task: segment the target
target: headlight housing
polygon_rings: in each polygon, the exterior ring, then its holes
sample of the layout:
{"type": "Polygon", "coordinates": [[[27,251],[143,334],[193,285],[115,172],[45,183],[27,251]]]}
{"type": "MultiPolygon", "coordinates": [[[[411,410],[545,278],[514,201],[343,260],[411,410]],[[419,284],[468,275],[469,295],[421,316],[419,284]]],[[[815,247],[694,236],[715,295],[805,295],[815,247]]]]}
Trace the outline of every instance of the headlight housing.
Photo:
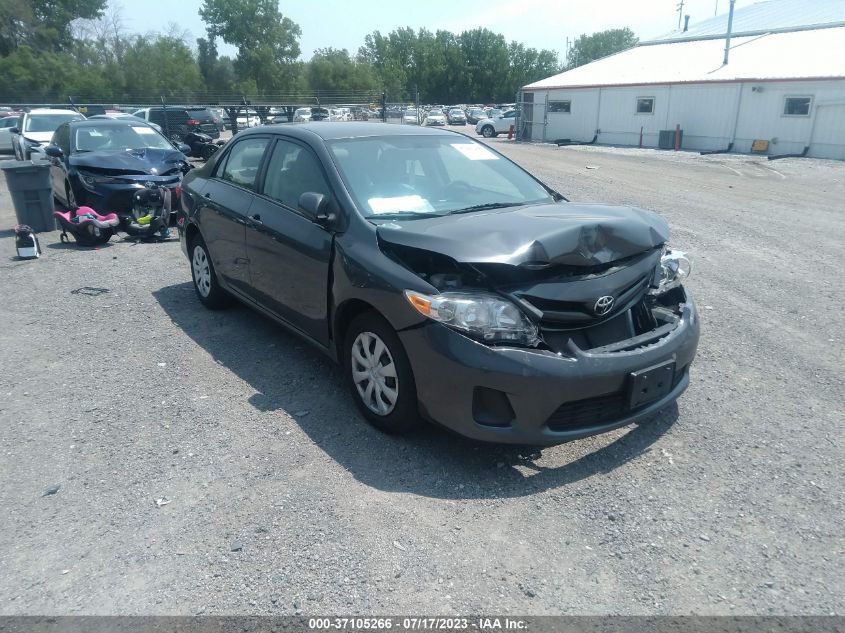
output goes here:
{"type": "Polygon", "coordinates": [[[89,173],[79,171],[79,177],[81,182],[85,188],[91,190],[96,184],[104,184],[118,182],[118,179],[107,176],[89,173]]]}
{"type": "Polygon", "coordinates": [[[539,340],[536,326],[519,309],[515,304],[495,295],[479,293],[448,292],[432,296],[406,289],[405,295],[409,302],[420,314],[464,333],[485,343],[511,343],[530,346],[535,346],[539,340]]]}
{"type": "Polygon", "coordinates": [[[656,269],[649,294],[654,295],[660,295],[670,290],[679,286],[688,278],[691,273],[692,264],[691,259],[688,254],[680,251],[672,250],[669,246],[665,246],[660,262],[656,269]]]}

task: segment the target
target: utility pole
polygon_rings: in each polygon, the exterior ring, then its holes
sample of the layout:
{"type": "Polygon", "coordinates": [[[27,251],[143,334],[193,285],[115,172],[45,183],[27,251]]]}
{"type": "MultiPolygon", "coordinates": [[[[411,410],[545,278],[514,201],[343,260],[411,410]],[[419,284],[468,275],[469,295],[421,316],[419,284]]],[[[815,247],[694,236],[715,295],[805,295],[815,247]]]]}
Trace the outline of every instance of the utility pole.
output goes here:
{"type": "Polygon", "coordinates": [[[679,15],[678,20],[678,30],[680,30],[683,13],[683,8],[685,3],[684,0],[680,0],[680,2],[676,5],[676,9],[679,15]]]}
{"type": "Polygon", "coordinates": [[[726,37],[725,51],[724,54],[723,65],[727,65],[729,60],[730,45],[732,30],[732,23],[734,11],[735,0],[730,0],[730,4],[726,37]]]}

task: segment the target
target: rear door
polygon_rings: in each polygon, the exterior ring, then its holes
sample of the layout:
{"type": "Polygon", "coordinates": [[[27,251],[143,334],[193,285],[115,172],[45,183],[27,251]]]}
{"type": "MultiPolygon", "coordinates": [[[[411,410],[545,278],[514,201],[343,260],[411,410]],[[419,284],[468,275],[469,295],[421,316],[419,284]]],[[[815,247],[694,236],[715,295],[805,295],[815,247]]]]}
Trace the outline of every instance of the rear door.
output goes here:
{"type": "Polygon", "coordinates": [[[250,263],[250,277],[255,300],[321,344],[328,345],[328,280],[333,236],[329,231],[305,218],[298,210],[299,196],[308,191],[332,195],[321,162],[309,147],[283,136],[277,139],[267,162],[266,174],[262,188],[255,197],[249,212],[250,223],[246,232],[247,253],[250,263]]]}
{"type": "Polygon", "coordinates": [[[270,138],[263,136],[250,136],[234,143],[217,164],[213,173],[200,192],[201,200],[199,207],[199,225],[218,275],[230,286],[246,295],[250,293],[250,279],[245,240],[247,217],[255,197],[256,184],[266,151],[270,144],[270,138]]]}

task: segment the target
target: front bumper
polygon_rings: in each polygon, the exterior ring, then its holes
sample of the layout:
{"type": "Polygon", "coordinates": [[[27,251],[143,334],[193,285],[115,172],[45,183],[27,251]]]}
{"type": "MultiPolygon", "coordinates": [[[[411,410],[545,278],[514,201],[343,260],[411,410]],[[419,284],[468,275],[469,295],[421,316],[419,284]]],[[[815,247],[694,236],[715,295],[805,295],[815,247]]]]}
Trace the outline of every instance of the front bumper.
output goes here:
{"type": "Polygon", "coordinates": [[[437,323],[427,322],[421,326],[401,331],[399,335],[412,365],[422,414],[464,436],[483,441],[536,445],[552,445],[601,433],[630,424],[653,414],[677,399],[689,384],[689,367],[696,353],[700,330],[698,315],[689,294],[676,328],[659,340],[633,350],[601,353],[579,350],[568,357],[548,351],[486,346],[437,323]],[[675,371],[670,392],[662,397],[642,406],[629,408],[627,395],[632,373],[667,362],[674,361],[675,371]]]}
{"type": "Polygon", "coordinates": [[[179,209],[179,187],[181,183],[181,177],[157,177],[151,176],[147,178],[118,183],[99,183],[89,186],[84,186],[81,182],[77,185],[84,194],[84,204],[101,213],[117,213],[122,220],[131,215],[132,197],[138,191],[144,189],[144,182],[151,181],[170,190],[171,194],[171,216],[179,209]]]}

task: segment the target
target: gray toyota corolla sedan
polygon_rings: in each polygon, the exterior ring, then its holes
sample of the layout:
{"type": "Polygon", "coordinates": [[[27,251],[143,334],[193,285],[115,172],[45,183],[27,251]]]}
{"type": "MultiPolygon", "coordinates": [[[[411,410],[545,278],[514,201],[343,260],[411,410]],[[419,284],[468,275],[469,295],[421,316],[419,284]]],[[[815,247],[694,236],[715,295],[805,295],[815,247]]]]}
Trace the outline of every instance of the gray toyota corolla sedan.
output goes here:
{"type": "Polygon", "coordinates": [[[603,432],[643,419],[675,400],[686,388],[699,337],[699,322],[692,298],[682,284],[691,271],[688,256],[669,247],[667,222],[653,213],[635,208],[572,203],[488,146],[451,131],[375,123],[322,123],[291,126],[265,126],[240,133],[204,166],[186,175],[178,225],[199,300],[209,308],[223,308],[233,297],[276,320],[341,363],[357,406],[370,423],[385,431],[404,431],[428,418],[468,437],[491,441],[548,445],[603,432]]]}

